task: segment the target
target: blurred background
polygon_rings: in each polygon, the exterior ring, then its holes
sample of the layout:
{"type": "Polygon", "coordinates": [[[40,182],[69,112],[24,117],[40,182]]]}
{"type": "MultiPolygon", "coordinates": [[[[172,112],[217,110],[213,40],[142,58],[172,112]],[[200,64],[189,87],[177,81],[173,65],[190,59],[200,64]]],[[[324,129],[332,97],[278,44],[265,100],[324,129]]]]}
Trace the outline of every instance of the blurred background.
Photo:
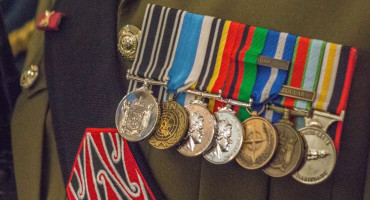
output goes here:
{"type": "Polygon", "coordinates": [[[19,78],[22,71],[29,39],[35,28],[35,20],[34,18],[38,1],[36,0],[0,0],[0,200],[4,199],[8,200],[17,199],[16,194],[11,148],[10,127],[10,121],[15,101],[21,90],[19,82],[19,78]]]}

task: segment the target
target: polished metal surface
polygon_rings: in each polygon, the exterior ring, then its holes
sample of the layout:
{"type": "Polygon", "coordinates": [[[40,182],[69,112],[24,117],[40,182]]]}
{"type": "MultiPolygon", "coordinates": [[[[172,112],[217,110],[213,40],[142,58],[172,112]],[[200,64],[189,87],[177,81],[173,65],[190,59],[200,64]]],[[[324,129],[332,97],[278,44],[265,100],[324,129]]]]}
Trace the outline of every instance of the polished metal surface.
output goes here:
{"type": "Polygon", "coordinates": [[[196,90],[187,90],[186,93],[192,94],[202,98],[210,98],[227,104],[235,106],[247,107],[251,107],[251,105],[252,101],[251,101],[248,103],[235,100],[231,99],[228,99],[221,97],[221,93],[217,94],[205,92],[203,92],[196,90]]]}
{"type": "Polygon", "coordinates": [[[161,103],[161,114],[159,124],[156,129],[153,135],[149,139],[149,143],[154,147],[158,149],[167,149],[177,144],[185,135],[188,129],[189,120],[187,111],[180,104],[175,101],[166,101],[161,103]]]}
{"type": "Polygon", "coordinates": [[[293,174],[293,178],[299,182],[310,185],[316,184],[320,183],[324,181],[330,176],[334,169],[336,162],[336,150],[332,140],[328,134],[325,131],[318,127],[314,126],[314,124],[309,124],[311,125],[300,130],[300,132],[304,137],[306,141],[307,148],[307,152],[304,158],[304,163],[297,172],[293,174]]]}
{"type": "Polygon", "coordinates": [[[205,104],[198,100],[194,100],[193,102],[185,107],[189,114],[189,128],[187,133],[184,139],[177,148],[180,153],[186,156],[193,157],[201,155],[204,152],[209,149],[212,143],[216,130],[216,121],[214,117],[208,110],[205,106],[205,104]]]}
{"type": "Polygon", "coordinates": [[[324,112],[316,110],[315,111],[314,109],[312,118],[305,118],[306,126],[310,125],[308,124],[310,123],[314,123],[325,131],[327,130],[330,125],[336,121],[343,121],[345,116],[345,111],[341,111],[341,113],[340,115],[336,115],[328,113],[329,112],[324,112]]]}
{"type": "Polygon", "coordinates": [[[25,89],[29,88],[34,84],[38,77],[39,73],[39,69],[37,65],[31,65],[28,69],[23,72],[20,78],[20,83],[21,87],[25,88],[25,89]]]}
{"type": "Polygon", "coordinates": [[[276,131],[272,124],[265,119],[257,116],[254,110],[253,116],[245,120],[242,124],[244,126],[245,132],[243,143],[241,150],[237,156],[236,161],[243,167],[247,169],[257,169],[262,167],[266,165],[270,161],[276,150],[278,141],[276,131]]]}
{"type": "Polygon", "coordinates": [[[229,162],[234,159],[239,152],[241,148],[243,140],[244,130],[241,124],[235,115],[235,112],[228,107],[219,108],[218,112],[214,113],[217,123],[218,131],[215,135],[215,140],[212,145],[211,149],[204,153],[204,158],[208,161],[214,164],[225,164],[229,162]]]}
{"type": "Polygon", "coordinates": [[[316,99],[315,98],[316,93],[312,91],[306,90],[300,89],[302,88],[297,88],[285,85],[284,84],[279,94],[280,95],[293,98],[302,100],[312,102],[316,99]]]}
{"type": "Polygon", "coordinates": [[[133,60],[135,57],[139,42],[140,41],[141,33],[140,29],[135,26],[131,25],[124,25],[120,30],[118,36],[118,49],[124,58],[129,60],[133,60]]]}
{"type": "Polygon", "coordinates": [[[158,104],[156,100],[148,89],[146,85],[128,94],[122,99],[117,108],[116,113],[115,121],[119,134],[125,139],[129,141],[140,141],[150,136],[153,132],[159,120],[160,113],[160,109],[158,104]]]}
{"type": "Polygon", "coordinates": [[[260,55],[259,55],[257,60],[257,64],[259,65],[266,66],[279,69],[285,70],[289,70],[290,62],[290,61],[268,57],[260,55]]]}
{"type": "Polygon", "coordinates": [[[151,85],[161,85],[165,86],[167,85],[167,81],[159,81],[146,78],[142,78],[137,76],[132,75],[129,69],[126,74],[126,79],[130,80],[134,80],[137,81],[151,85]]]}

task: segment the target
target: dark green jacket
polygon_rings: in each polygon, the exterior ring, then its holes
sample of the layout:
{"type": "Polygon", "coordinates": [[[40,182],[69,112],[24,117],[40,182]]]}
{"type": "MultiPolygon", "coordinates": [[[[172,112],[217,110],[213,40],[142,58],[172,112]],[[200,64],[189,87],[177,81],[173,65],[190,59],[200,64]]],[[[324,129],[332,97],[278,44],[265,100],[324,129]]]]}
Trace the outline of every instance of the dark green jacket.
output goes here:
{"type": "MultiPolygon", "coordinates": [[[[225,165],[217,166],[209,163],[202,158],[186,158],[173,149],[162,151],[152,148],[146,141],[140,142],[140,146],[155,178],[168,199],[180,200],[201,199],[199,200],[216,199],[284,200],[297,199],[333,200],[370,199],[367,171],[369,147],[369,107],[366,102],[369,98],[368,79],[370,60],[370,11],[370,3],[366,1],[305,1],[296,0],[272,1],[227,1],[215,0],[193,1],[169,0],[133,1],[127,2],[105,1],[93,3],[65,0],[56,2],[55,10],[66,13],[66,17],[62,23],[59,31],[46,33],[45,44],[46,74],[50,106],[62,170],[65,180],[68,176],[77,150],[85,128],[92,127],[114,127],[115,108],[127,89],[124,73],[131,66],[131,62],[122,59],[116,49],[116,33],[124,24],[132,24],[140,28],[146,5],[150,3],[189,11],[194,13],[207,15],[308,37],[358,47],[359,53],[342,134],[341,148],[336,168],[331,178],[321,184],[313,186],[302,185],[289,177],[277,179],[268,177],[260,170],[253,171],[244,169],[234,162],[225,165]]],[[[24,138],[19,137],[13,143],[14,151],[27,152],[36,147],[22,146],[24,138]]],[[[22,153],[18,153],[15,161],[16,169],[22,169],[22,153]]],[[[45,102],[47,97],[40,94],[28,99],[37,98],[41,102],[45,102]]],[[[42,137],[43,124],[39,124],[39,138],[42,137]]],[[[41,151],[27,155],[40,158],[41,151]]],[[[21,119],[21,113],[13,123],[14,127],[21,119]]],[[[37,118],[45,118],[44,110],[37,118]]],[[[14,135],[20,135],[20,131],[15,130],[14,135]]],[[[25,180],[20,178],[16,180],[21,182],[25,180]]],[[[36,125],[22,124],[31,127],[36,125]]],[[[21,134],[31,134],[26,131],[21,134]]]]}

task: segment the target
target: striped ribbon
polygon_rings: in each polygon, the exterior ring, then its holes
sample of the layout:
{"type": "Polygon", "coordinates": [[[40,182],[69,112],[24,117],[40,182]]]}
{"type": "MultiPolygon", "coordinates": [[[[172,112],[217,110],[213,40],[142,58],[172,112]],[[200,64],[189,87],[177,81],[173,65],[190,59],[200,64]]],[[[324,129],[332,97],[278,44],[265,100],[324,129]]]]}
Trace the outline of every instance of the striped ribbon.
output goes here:
{"type": "MultiPolygon", "coordinates": [[[[312,105],[314,109],[322,111],[327,111],[333,114],[341,115],[339,114],[343,111],[345,111],[351,83],[357,55],[357,49],[332,43],[327,43],[325,49],[324,59],[323,59],[317,91],[315,100],[312,105]]],[[[339,151],[340,142],[342,127],[343,122],[337,122],[335,135],[331,135],[334,139],[334,141],[337,151],[339,151]]]]}
{"type": "MultiPolygon", "coordinates": [[[[306,38],[302,37],[298,37],[293,58],[292,66],[290,72],[287,85],[293,87],[302,89],[310,91],[316,91],[317,84],[323,57],[326,42],[319,40],[306,38]]],[[[281,105],[288,108],[309,109],[311,102],[304,101],[289,97],[282,97],[281,105]]]]}
{"type": "MultiPolygon", "coordinates": [[[[231,54],[228,75],[222,93],[222,97],[232,99],[237,99],[239,93],[244,71],[244,60],[245,52],[249,49],[253,36],[253,31],[250,31],[250,26],[242,24],[241,23],[237,31],[234,46],[231,54]]],[[[223,102],[216,101],[214,106],[213,111],[216,111],[218,107],[224,107],[225,105],[223,102]]]]}
{"type": "MultiPolygon", "coordinates": [[[[230,21],[227,21],[219,19],[214,19],[212,22],[208,43],[206,45],[206,51],[198,79],[191,87],[192,89],[196,89],[200,91],[205,91],[210,83],[214,74],[217,74],[216,64],[219,52],[220,47],[224,44],[228,34],[224,34],[226,29],[227,31],[230,25],[230,21]]],[[[188,104],[196,97],[190,94],[182,94],[179,98],[175,99],[179,102],[183,102],[184,106],[188,104]]]]}
{"type": "MultiPolygon", "coordinates": [[[[170,79],[167,85],[168,91],[170,93],[179,93],[184,91],[196,82],[200,74],[200,72],[205,61],[207,46],[213,22],[215,21],[215,18],[207,16],[186,13],[184,19],[180,37],[175,56],[173,64],[168,74],[170,79]]],[[[175,99],[181,104],[185,103],[177,98],[175,99]]]]}
{"type": "MultiPolygon", "coordinates": [[[[232,48],[234,45],[236,34],[238,28],[241,24],[225,20],[218,19],[212,28],[209,43],[207,46],[206,58],[198,80],[191,88],[201,91],[206,91],[212,93],[216,93],[223,88],[227,76],[232,48]]],[[[194,99],[194,95],[186,95],[185,104],[194,99]]],[[[212,112],[213,109],[214,101],[210,100],[209,103],[209,107],[212,112]]]]}
{"type": "MultiPolygon", "coordinates": [[[[137,76],[156,80],[165,81],[169,79],[166,90],[164,86],[151,86],[154,93],[160,102],[167,98],[167,92],[172,93],[181,93],[195,83],[198,78],[206,58],[206,52],[213,25],[215,24],[216,19],[213,17],[194,14],[183,11],[155,5],[148,5],[146,11],[142,29],[143,33],[142,38],[137,51],[137,55],[130,73],[137,76]]],[[[138,86],[136,81],[130,81],[129,91],[133,90],[138,86]]]]}
{"type": "MultiPolygon", "coordinates": [[[[253,38],[249,48],[246,52],[244,58],[244,72],[239,91],[238,100],[245,102],[249,102],[256,78],[257,72],[257,63],[258,57],[262,52],[265,42],[268,31],[268,29],[257,27],[251,27],[249,31],[253,31],[253,38]]],[[[251,116],[244,107],[240,107],[238,115],[239,120],[243,121],[251,116]]]]}
{"type": "MultiPolygon", "coordinates": [[[[225,44],[221,43],[220,44],[219,52],[216,60],[216,64],[214,73],[208,86],[206,90],[208,92],[215,93],[219,93],[224,87],[226,80],[229,76],[230,70],[229,71],[230,66],[230,62],[231,56],[235,43],[239,27],[244,25],[236,22],[231,22],[229,27],[227,31],[226,37],[225,44]]],[[[210,99],[208,106],[209,110],[212,112],[216,112],[218,107],[222,106],[222,103],[214,100],[210,99]]]]}
{"type": "MultiPolygon", "coordinates": [[[[167,8],[155,5],[148,4],[145,13],[143,24],[141,29],[142,31],[142,35],[131,70],[131,73],[136,76],[162,81],[166,81],[168,78],[168,73],[174,61],[174,57],[179,39],[182,25],[186,12],[179,10],[167,8]]],[[[156,97],[161,101],[165,91],[163,86],[153,86],[152,88],[156,97]]],[[[137,81],[130,81],[128,92],[131,92],[139,86],[137,81]]]]}
{"type": "MultiPolygon", "coordinates": [[[[324,53],[325,47],[326,42],[321,40],[311,39],[303,37],[298,37],[293,57],[293,60],[287,84],[289,86],[315,92],[316,90],[324,53]]],[[[311,102],[300,100],[294,98],[288,97],[283,97],[281,101],[281,105],[291,109],[296,108],[305,110],[309,110],[311,106],[311,102]]],[[[296,117],[295,120],[295,126],[297,130],[305,126],[304,117],[296,117]]],[[[273,114],[272,120],[274,121],[281,116],[281,114],[273,114]]],[[[273,111],[269,111],[270,113],[273,111]]]]}
{"type": "MultiPolygon", "coordinates": [[[[274,68],[258,65],[257,70],[257,79],[252,92],[251,96],[255,107],[262,107],[258,105],[264,104],[277,97],[287,77],[288,71],[280,69],[274,68]]],[[[293,56],[295,46],[296,38],[298,38],[294,35],[282,32],[273,31],[269,30],[267,34],[266,40],[266,44],[262,52],[263,56],[290,61],[291,61],[293,56]]],[[[273,115],[273,111],[268,111],[268,110],[261,114],[261,116],[266,118],[271,122],[275,123],[280,119],[280,115],[273,115]]]]}
{"type": "MultiPolygon", "coordinates": [[[[251,96],[253,100],[254,104],[262,104],[267,101],[278,96],[284,82],[289,71],[258,65],[257,70],[257,80],[254,86],[251,96]]],[[[263,50],[261,55],[277,59],[291,61],[293,54],[296,40],[296,36],[291,34],[280,32],[273,31],[269,31],[266,40],[266,44],[263,50]]]]}
{"type": "MultiPolygon", "coordinates": [[[[258,56],[261,52],[264,45],[267,32],[267,29],[239,24],[238,28],[235,30],[235,34],[233,35],[234,43],[229,51],[231,56],[227,65],[229,69],[227,73],[227,79],[222,79],[222,83],[226,81],[222,95],[223,97],[242,101],[249,102],[250,94],[255,80],[256,74],[257,60],[258,56]]],[[[245,108],[240,108],[234,105],[234,110],[239,111],[239,119],[242,120],[246,119],[249,115],[245,108]]],[[[211,111],[216,111],[218,107],[224,106],[224,104],[217,101],[213,104],[214,101],[210,101],[209,107],[211,111]]],[[[215,90],[213,90],[214,93],[218,91],[219,87],[215,90]]]]}

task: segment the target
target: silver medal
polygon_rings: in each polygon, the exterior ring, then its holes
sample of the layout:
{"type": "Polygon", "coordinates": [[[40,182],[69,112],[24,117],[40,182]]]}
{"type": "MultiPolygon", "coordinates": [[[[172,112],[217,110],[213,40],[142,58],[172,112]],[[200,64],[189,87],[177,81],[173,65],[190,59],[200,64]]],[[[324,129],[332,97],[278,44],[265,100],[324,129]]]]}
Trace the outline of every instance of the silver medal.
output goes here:
{"type": "Polygon", "coordinates": [[[125,139],[133,142],[140,141],[150,136],[153,132],[158,122],[160,111],[160,109],[156,99],[151,93],[146,84],[142,87],[128,94],[122,99],[117,108],[115,120],[116,126],[120,135],[125,139]]]}
{"type": "Polygon", "coordinates": [[[333,171],[336,163],[336,150],[332,140],[328,134],[324,130],[317,126],[314,125],[318,122],[313,121],[309,126],[304,128],[299,131],[304,137],[307,146],[307,150],[306,155],[304,159],[304,163],[301,167],[297,172],[293,174],[293,178],[298,181],[305,184],[311,185],[321,183],[329,177],[333,171]]]}
{"type": "Polygon", "coordinates": [[[215,117],[216,117],[218,130],[215,135],[215,139],[211,148],[211,149],[204,153],[204,158],[208,161],[214,164],[225,164],[229,162],[234,159],[239,152],[241,148],[243,139],[243,128],[241,124],[234,114],[235,112],[228,107],[219,108],[218,112],[214,113],[215,117]]]}

